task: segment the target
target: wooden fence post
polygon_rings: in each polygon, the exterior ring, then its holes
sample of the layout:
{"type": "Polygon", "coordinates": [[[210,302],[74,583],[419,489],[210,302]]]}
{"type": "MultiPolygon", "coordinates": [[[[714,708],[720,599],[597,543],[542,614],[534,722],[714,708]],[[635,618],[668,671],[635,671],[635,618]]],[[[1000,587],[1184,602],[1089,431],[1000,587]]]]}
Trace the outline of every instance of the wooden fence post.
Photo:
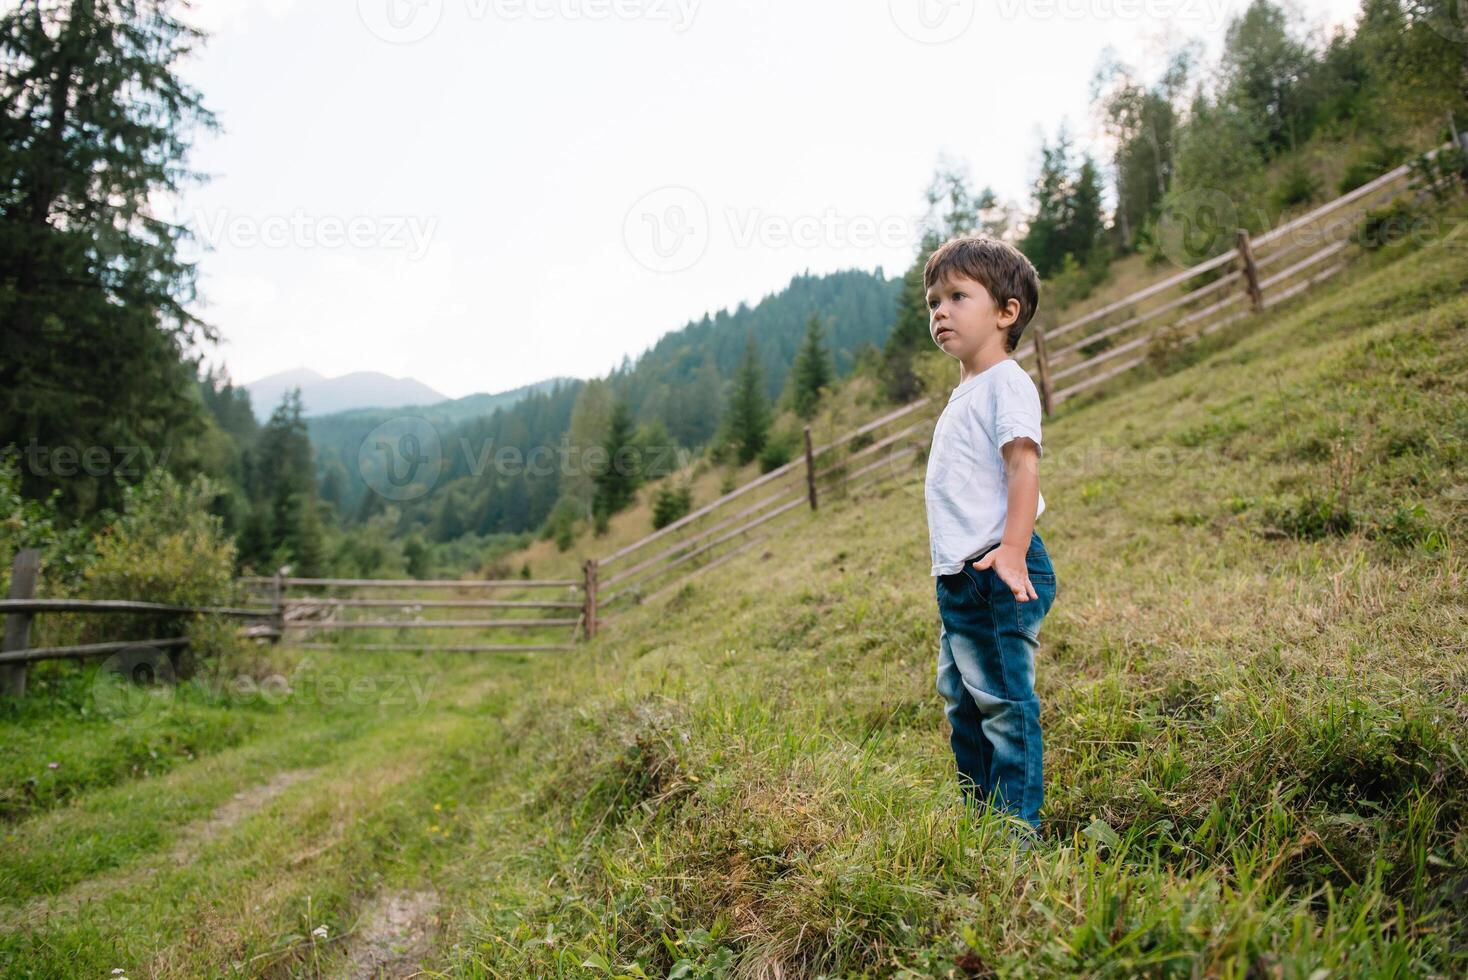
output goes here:
{"type": "Polygon", "coordinates": [[[1237,248],[1243,261],[1246,290],[1249,296],[1252,310],[1257,313],[1263,309],[1262,296],[1262,291],[1259,284],[1258,272],[1249,236],[1246,229],[1239,228],[1237,232],[1237,248]]]}
{"type": "Polygon", "coordinates": [[[586,560],[584,564],[584,615],[586,639],[590,640],[594,638],[597,630],[597,560],[592,558],[586,560]]]}
{"type": "Polygon", "coordinates": [[[810,427],[807,423],[804,427],[804,435],[805,457],[809,504],[812,511],[816,510],[818,505],[817,490],[815,478],[814,460],[810,427]]]}
{"type": "MultiPolygon", "coordinates": [[[[40,561],[40,549],[28,548],[18,551],[12,563],[9,593],[10,599],[34,599],[40,561]]],[[[28,649],[29,639],[32,613],[11,613],[4,618],[3,651],[7,652],[28,649]]],[[[0,694],[16,698],[24,697],[27,677],[27,665],[23,663],[0,665],[0,694]]]]}
{"type": "Polygon", "coordinates": [[[273,588],[273,604],[274,608],[273,623],[275,634],[269,639],[272,644],[279,644],[284,637],[285,627],[285,609],[284,605],[285,583],[284,568],[278,568],[274,577],[273,588]]]}
{"type": "Polygon", "coordinates": [[[1040,384],[1040,392],[1044,413],[1047,418],[1051,415],[1052,407],[1052,389],[1043,327],[1037,321],[1034,325],[1034,337],[1033,341],[1040,384]]]}

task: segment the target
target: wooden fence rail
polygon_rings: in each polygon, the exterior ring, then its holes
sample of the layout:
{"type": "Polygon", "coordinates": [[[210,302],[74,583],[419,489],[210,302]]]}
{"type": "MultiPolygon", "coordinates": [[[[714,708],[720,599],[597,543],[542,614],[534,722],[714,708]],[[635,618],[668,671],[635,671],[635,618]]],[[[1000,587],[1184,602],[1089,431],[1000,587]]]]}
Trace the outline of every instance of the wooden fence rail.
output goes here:
{"type": "MultiPolygon", "coordinates": [[[[169,651],[171,656],[188,646],[188,637],[168,637],[43,647],[32,647],[29,642],[33,617],[40,614],[68,613],[210,615],[243,619],[269,619],[273,614],[271,610],[236,607],[191,606],[130,600],[42,599],[35,597],[41,551],[31,548],[19,550],[12,562],[9,598],[0,601],[0,612],[5,618],[4,643],[0,655],[0,695],[17,698],[25,696],[28,664],[56,659],[84,659],[109,655],[140,647],[169,651]]],[[[272,630],[253,627],[254,635],[269,635],[272,630]]]]}
{"type": "Polygon", "coordinates": [[[548,643],[540,640],[519,644],[494,644],[484,645],[415,641],[352,643],[352,650],[386,650],[503,652],[571,649],[588,622],[586,599],[478,598],[471,596],[499,591],[561,590],[575,594],[583,591],[584,581],[573,579],[383,579],[292,577],[282,573],[277,575],[242,577],[243,585],[267,591],[264,608],[275,618],[278,637],[292,637],[292,645],[308,648],[331,648],[334,644],[303,641],[311,633],[375,631],[397,632],[514,630],[521,631],[570,630],[569,643],[548,643]],[[492,615],[473,618],[440,617],[434,614],[456,610],[476,610],[492,615]],[[449,589],[462,593],[459,597],[432,599],[415,594],[421,591],[439,591],[449,589]],[[511,611],[521,614],[537,610],[552,611],[550,616],[493,616],[494,612],[511,611]],[[356,592],[367,590],[369,595],[322,594],[320,590],[356,592]],[[557,616],[553,612],[575,610],[577,617],[557,616]],[[355,613],[372,611],[368,618],[358,618],[355,613]],[[398,595],[380,595],[381,590],[391,590],[398,595]]]}

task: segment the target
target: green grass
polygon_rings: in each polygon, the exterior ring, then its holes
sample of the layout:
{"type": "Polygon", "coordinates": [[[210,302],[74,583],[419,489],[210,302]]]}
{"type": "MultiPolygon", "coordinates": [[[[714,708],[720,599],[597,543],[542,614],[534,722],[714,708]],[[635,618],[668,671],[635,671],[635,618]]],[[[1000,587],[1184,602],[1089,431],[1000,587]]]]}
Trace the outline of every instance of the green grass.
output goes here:
{"type": "Polygon", "coordinates": [[[934,675],[938,631],[919,482],[880,483],[786,524],[780,535],[667,599],[624,615],[588,647],[521,657],[316,651],[281,704],[226,698],[202,684],[122,721],[85,715],[87,680],[57,671],[54,689],[0,719],[7,806],[0,855],[0,973],[6,975],[333,976],[362,935],[364,910],[380,895],[429,889],[439,896],[438,928],[427,966],[451,976],[1446,976],[1468,971],[1468,605],[1462,544],[1468,510],[1468,251],[1451,240],[1370,257],[1315,293],[1197,345],[1141,383],[1065,409],[1046,429],[1044,535],[1060,580],[1037,666],[1046,738],[1045,845],[1016,856],[997,821],[960,811],[934,675]],[[269,784],[285,772],[299,780],[215,833],[200,833],[240,789],[269,784]],[[382,704],[386,678],[433,678],[425,704],[382,704]],[[333,703],[310,677],[372,678],[377,694],[333,703]]]}

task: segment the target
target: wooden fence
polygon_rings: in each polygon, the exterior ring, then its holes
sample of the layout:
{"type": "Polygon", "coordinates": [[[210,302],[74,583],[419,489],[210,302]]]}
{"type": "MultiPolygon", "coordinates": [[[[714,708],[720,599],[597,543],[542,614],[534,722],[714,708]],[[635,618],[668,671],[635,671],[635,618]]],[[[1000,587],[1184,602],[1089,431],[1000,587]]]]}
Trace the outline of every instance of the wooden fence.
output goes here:
{"type": "Polygon", "coordinates": [[[25,695],[28,665],[35,662],[59,659],[82,659],[109,655],[141,647],[167,652],[174,659],[188,644],[188,637],[178,636],[34,648],[29,643],[33,618],[40,614],[78,613],[174,615],[181,614],[215,615],[243,619],[263,619],[269,614],[257,609],[176,605],[127,600],[39,599],[35,597],[40,561],[39,549],[20,550],[13,559],[8,598],[0,601],[0,611],[5,617],[3,646],[0,650],[0,695],[19,698],[25,695]]]}
{"type": "Polygon", "coordinates": [[[384,650],[438,650],[462,652],[520,652],[570,649],[588,619],[581,580],[405,580],[289,577],[282,572],[272,577],[242,577],[239,581],[251,594],[252,608],[271,617],[275,637],[302,637],[292,644],[308,648],[332,648],[336,644],[306,641],[307,635],[340,631],[372,631],[390,634],[386,642],[353,643],[353,649],[384,650]],[[408,636],[423,630],[506,630],[557,634],[569,631],[569,642],[449,645],[432,641],[410,642],[408,636]],[[561,590],[568,598],[488,598],[508,592],[535,595],[546,590],[561,590]],[[551,615],[529,615],[531,610],[550,611],[551,615]]]}
{"type": "Polygon", "coordinates": [[[1354,233],[1368,209],[1380,208],[1410,190],[1410,165],[1405,164],[1309,212],[1254,238],[1239,228],[1232,248],[1083,316],[1047,330],[1038,323],[1032,324],[1033,339],[1016,350],[1015,357],[1035,378],[1047,413],[1064,401],[1096,387],[1145,363],[1154,349],[1167,343],[1186,345],[1277,304],[1338,273],[1345,267],[1354,233]]]}
{"type": "Polygon", "coordinates": [[[932,402],[923,397],[816,448],[807,425],[802,456],[730,492],[661,529],[605,557],[584,562],[588,636],[594,636],[599,626],[630,605],[652,600],[676,588],[695,575],[713,569],[771,537],[776,521],[803,510],[816,511],[822,500],[846,494],[851,488],[885,479],[910,480],[913,461],[925,450],[935,419],[919,411],[932,402]]]}

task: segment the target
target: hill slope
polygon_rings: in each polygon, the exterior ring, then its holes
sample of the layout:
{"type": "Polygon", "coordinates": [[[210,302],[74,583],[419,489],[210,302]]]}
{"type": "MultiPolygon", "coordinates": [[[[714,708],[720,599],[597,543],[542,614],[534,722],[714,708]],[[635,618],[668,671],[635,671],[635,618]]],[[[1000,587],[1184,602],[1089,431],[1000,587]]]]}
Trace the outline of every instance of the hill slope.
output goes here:
{"type": "Polygon", "coordinates": [[[938,635],[921,502],[903,490],[850,501],[796,526],[765,556],[745,555],[676,599],[630,615],[595,646],[613,659],[561,684],[562,720],[521,750],[545,779],[514,831],[501,826],[471,863],[494,884],[471,887],[469,918],[494,972],[548,972],[561,954],[542,938],[558,934],[619,964],[637,955],[652,973],[672,965],[657,936],[685,937],[679,951],[706,963],[726,948],[747,975],[945,973],[955,965],[1012,975],[1217,973],[1372,975],[1462,968],[1468,863],[1467,599],[1462,541],[1468,505],[1463,453],[1468,429],[1468,252],[1448,240],[1374,271],[1348,270],[1327,294],[1210,341],[1192,366],[1056,420],[1046,431],[1044,535],[1061,583],[1038,668],[1047,742],[1047,832],[1058,844],[1016,868],[988,824],[966,825],[957,812],[940,702],[932,687],[938,635]]]}
{"type": "Polygon", "coordinates": [[[1461,973],[1468,945],[1462,902],[1468,886],[1468,663],[1463,541],[1468,512],[1463,450],[1468,425],[1468,253],[1450,240],[1350,268],[1327,290],[1210,339],[1150,383],[1066,412],[1046,427],[1044,535],[1060,580],[1038,667],[1047,749],[1046,847],[1017,861],[991,820],[965,821],[957,808],[941,703],[933,687],[937,629],[921,501],[894,481],[791,522],[779,544],[740,557],[667,601],[636,610],[577,652],[493,657],[313,653],[280,704],[212,706],[190,694],[127,727],[45,707],[1,726],[6,784],[35,783],[0,855],[0,967],[53,977],[125,966],[147,976],[325,973],[382,945],[464,976],[1072,976],[1369,976],[1461,973]],[[427,685],[422,701],[322,700],[324,676],[370,687],[394,680],[427,685]],[[228,809],[240,785],[261,787],[257,810],[228,809]],[[123,758],[167,773],[134,778],[123,758]]]}

